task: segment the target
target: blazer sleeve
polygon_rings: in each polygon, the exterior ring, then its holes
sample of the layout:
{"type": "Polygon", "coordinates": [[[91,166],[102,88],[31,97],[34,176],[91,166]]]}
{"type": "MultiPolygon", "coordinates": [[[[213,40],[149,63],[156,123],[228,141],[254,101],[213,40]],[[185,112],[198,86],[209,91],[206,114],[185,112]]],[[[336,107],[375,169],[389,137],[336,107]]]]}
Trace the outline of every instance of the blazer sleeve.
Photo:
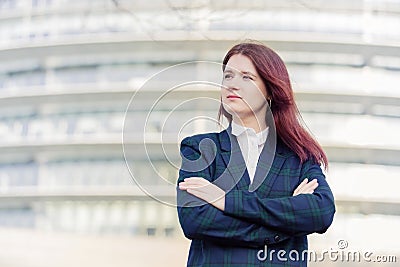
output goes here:
{"type": "MultiPolygon", "coordinates": [[[[213,206],[177,187],[177,205],[179,221],[184,234],[188,239],[198,239],[231,245],[249,247],[259,247],[265,245],[266,243],[271,244],[279,242],[288,239],[290,236],[279,231],[272,230],[267,227],[226,214],[213,206]],[[278,234],[281,238],[275,242],[274,239],[278,234]]],[[[179,174],[178,183],[189,177],[200,177],[212,181],[213,174],[215,169],[215,163],[209,163],[207,158],[206,153],[200,153],[198,147],[198,141],[191,137],[187,137],[181,143],[181,156],[188,160],[183,161],[179,174]],[[195,166],[189,166],[192,164],[201,165],[207,162],[207,168],[200,170],[195,170],[195,166]]]]}
{"type": "Polygon", "coordinates": [[[319,184],[313,194],[301,194],[296,196],[276,198],[262,198],[257,195],[256,191],[252,192],[234,189],[228,192],[225,197],[225,214],[238,217],[285,233],[291,235],[307,235],[315,232],[320,233],[324,233],[332,223],[335,211],[334,197],[322,171],[319,165],[314,163],[308,159],[302,166],[300,182],[307,177],[310,180],[317,179],[319,184]]]}

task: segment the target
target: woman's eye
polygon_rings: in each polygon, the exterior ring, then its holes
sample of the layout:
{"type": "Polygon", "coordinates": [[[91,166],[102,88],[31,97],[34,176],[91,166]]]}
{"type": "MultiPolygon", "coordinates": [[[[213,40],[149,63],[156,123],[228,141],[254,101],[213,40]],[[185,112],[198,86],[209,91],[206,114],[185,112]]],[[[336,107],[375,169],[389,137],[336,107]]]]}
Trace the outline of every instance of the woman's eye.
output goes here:
{"type": "Polygon", "coordinates": [[[245,80],[253,80],[250,76],[244,75],[243,78],[245,80]]]}
{"type": "Polygon", "coordinates": [[[224,77],[224,79],[228,79],[232,78],[232,75],[230,74],[225,74],[224,77]]]}

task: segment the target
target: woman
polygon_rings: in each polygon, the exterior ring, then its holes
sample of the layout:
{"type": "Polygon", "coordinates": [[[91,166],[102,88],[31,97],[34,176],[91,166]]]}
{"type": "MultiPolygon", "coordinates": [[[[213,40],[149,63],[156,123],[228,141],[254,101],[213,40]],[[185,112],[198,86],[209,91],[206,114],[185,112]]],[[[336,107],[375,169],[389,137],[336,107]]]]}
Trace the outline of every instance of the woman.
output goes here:
{"type": "Polygon", "coordinates": [[[328,167],[327,157],[321,147],[302,126],[298,119],[300,115],[294,101],[289,75],[281,58],[271,49],[261,44],[246,42],[237,45],[230,49],[223,61],[223,82],[221,90],[220,116],[225,116],[231,124],[223,132],[202,134],[185,138],[181,144],[182,163],[178,181],[178,213],[181,226],[186,237],[192,239],[187,266],[307,266],[307,235],[313,233],[324,233],[332,223],[335,210],[334,199],[320,166],[328,167]],[[273,118],[269,120],[267,115],[272,112],[273,118]]]}

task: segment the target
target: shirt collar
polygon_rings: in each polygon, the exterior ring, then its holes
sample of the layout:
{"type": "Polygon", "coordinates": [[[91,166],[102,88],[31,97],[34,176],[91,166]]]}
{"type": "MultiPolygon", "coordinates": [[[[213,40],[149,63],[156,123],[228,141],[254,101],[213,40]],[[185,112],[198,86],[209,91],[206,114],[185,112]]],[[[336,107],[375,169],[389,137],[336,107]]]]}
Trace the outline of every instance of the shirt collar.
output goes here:
{"type": "Polygon", "coordinates": [[[232,121],[232,134],[236,136],[239,136],[245,132],[245,131],[249,129],[249,130],[253,130],[254,132],[254,130],[247,127],[245,127],[232,121]]]}
{"type": "Polygon", "coordinates": [[[261,145],[265,143],[268,135],[269,127],[258,133],[255,133],[255,130],[251,128],[243,126],[232,121],[232,134],[236,136],[237,137],[241,135],[245,132],[247,131],[248,133],[256,136],[258,141],[258,145],[261,145]]]}

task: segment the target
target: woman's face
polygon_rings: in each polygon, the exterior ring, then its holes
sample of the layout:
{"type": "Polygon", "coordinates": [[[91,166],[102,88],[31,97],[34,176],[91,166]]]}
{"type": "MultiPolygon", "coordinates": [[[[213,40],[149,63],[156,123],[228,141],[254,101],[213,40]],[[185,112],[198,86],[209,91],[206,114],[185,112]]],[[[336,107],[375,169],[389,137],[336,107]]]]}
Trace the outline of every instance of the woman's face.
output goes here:
{"type": "Polygon", "coordinates": [[[267,106],[266,101],[267,97],[267,93],[265,85],[252,62],[247,56],[240,54],[236,54],[231,56],[226,65],[223,75],[223,79],[221,91],[222,104],[226,111],[233,116],[233,118],[237,117],[241,119],[246,119],[252,117],[262,118],[260,116],[265,116],[267,106]]]}

